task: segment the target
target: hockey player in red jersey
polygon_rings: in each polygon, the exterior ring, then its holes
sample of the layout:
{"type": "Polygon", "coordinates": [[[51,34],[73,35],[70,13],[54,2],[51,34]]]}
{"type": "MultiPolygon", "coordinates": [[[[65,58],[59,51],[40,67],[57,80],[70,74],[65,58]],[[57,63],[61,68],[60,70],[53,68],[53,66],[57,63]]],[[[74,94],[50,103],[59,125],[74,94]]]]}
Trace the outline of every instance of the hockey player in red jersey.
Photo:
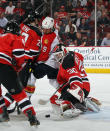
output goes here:
{"type": "MultiPolygon", "coordinates": [[[[37,120],[36,116],[36,113],[29,99],[26,94],[22,88],[22,86],[18,78],[18,76],[16,72],[16,70],[18,70],[24,61],[24,47],[20,34],[20,29],[17,23],[13,21],[9,21],[7,25],[5,34],[1,35],[0,38],[1,43],[0,46],[0,84],[2,84],[8,91],[13,99],[17,102],[23,113],[27,116],[30,123],[30,125],[38,125],[41,123],[37,120]],[[14,68],[14,66],[16,67],[18,68],[14,68]]],[[[9,116],[7,112],[7,110],[4,99],[2,95],[2,91],[0,87],[0,122],[4,122],[9,120],[9,116]]]]}
{"type": "MultiPolygon", "coordinates": [[[[23,68],[19,74],[20,74],[20,78],[24,86],[27,86],[24,89],[28,96],[31,97],[35,90],[35,86],[36,78],[38,79],[43,78],[46,74],[49,80],[50,84],[52,84],[57,87],[57,83],[56,79],[58,71],[59,63],[55,61],[54,62],[54,58],[51,52],[56,45],[59,44],[59,41],[56,34],[54,32],[54,19],[50,17],[46,17],[43,21],[42,23],[43,35],[41,38],[41,48],[40,53],[37,58],[32,67],[32,72],[30,76],[30,77],[26,77],[29,75],[25,73],[24,73],[27,69],[29,72],[29,68],[23,68]],[[28,82],[27,83],[27,78],[30,78],[28,80],[28,82]]],[[[9,95],[10,94],[6,94],[6,97],[5,97],[7,101],[6,103],[11,103],[7,105],[10,105],[13,101],[9,95]]],[[[32,62],[28,63],[31,64],[31,63],[32,62]]]]}
{"type": "MultiPolygon", "coordinates": [[[[24,86],[26,86],[25,89],[26,92],[28,89],[27,85],[28,79],[29,76],[30,78],[33,77],[33,75],[32,77],[29,73],[28,75],[28,71],[26,75],[25,73],[26,71],[23,70],[26,70],[24,69],[29,70],[27,69],[26,68],[31,64],[32,64],[32,61],[37,61],[34,59],[36,59],[39,53],[40,49],[40,42],[41,36],[42,34],[37,26],[38,23],[36,23],[36,19],[37,21],[40,17],[40,14],[38,12],[35,11],[31,12],[29,15],[28,13],[27,21],[24,21],[26,22],[20,24],[21,32],[21,34],[24,38],[25,48],[24,46],[25,50],[25,60],[28,60],[26,67],[21,71],[23,72],[20,72],[20,78],[24,86]]],[[[33,86],[32,84],[32,89],[30,84],[30,91],[34,92],[35,88],[34,84],[33,86]]]]}
{"type": "Polygon", "coordinates": [[[35,12],[35,11],[33,12],[29,14],[28,13],[27,21],[23,22],[20,24],[21,34],[24,38],[25,48],[25,59],[30,59],[35,56],[38,55],[39,51],[39,42],[41,38],[42,33],[40,31],[36,25],[36,19],[38,19],[40,17],[38,13],[39,12],[35,12]]]}
{"type": "Polygon", "coordinates": [[[89,81],[87,77],[87,75],[84,69],[83,62],[83,56],[79,53],[71,51],[67,51],[65,47],[61,44],[60,44],[54,48],[53,53],[56,60],[57,61],[60,63],[60,66],[57,77],[57,80],[60,86],[59,90],[57,91],[61,94],[59,98],[59,100],[57,95],[52,96],[50,100],[52,104],[53,109],[56,110],[56,105],[62,110],[61,114],[64,114],[65,109],[65,105],[67,109],[72,109],[73,111],[70,113],[73,113],[73,114],[70,114],[74,116],[74,110],[74,109],[78,109],[84,112],[89,109],[90,110],[96,112],[100,111],[99,110],[99,108],[97,104],[90,99],[88,97],[90,90],[90,85],[89,81]],[[64,106],[64,111],[63,109],[64,106]]]}
{"type": "MultiPolygon", "coordinates": [[[[31,68],[32,64],[33,63],[35,62],[40,50],[40,41],[42,33],[40,31],[38,27],[38,22],[41,16],[40,15],[35,9],[34,11],[30,12],[27,16],[25,20],[21,20],[20,22],[21,22],[20,26],[21,32],[21,36],[23,37],[24,49],[25,53],[24,58],[25,56],[25,61],[23,65],[23,69],[22,67],[18,72],[19,77],[23,85],[25,91],[28,96],[30,97],[30,94],[34,92],[35,90],[35,84],[32,83],[32,81],[35,81],[35,78],[31,72],[32,72],[31,68]],[[28,85],[26,84],[29,83],[28,85]]],[[[14,101],[11,97],[9,93],[6,93],[5,96],[5,101],[7,106],[9,106],[14,101]]],[[[9,110],[9,112],[13,112],[15,108],[11,110],[9,110]]]]}

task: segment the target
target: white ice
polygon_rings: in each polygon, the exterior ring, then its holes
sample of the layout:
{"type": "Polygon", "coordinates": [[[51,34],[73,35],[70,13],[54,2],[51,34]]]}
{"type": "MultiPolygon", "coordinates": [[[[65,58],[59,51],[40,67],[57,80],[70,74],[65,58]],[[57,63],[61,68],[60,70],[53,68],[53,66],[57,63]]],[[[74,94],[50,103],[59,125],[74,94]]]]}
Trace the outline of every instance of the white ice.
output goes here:
{"type": "MultiPolygon", "coordinates": [[[[40,105],[39,106],[38,101],[40,98],[44,99],[48,99],[52,94],[55,90],[54,88],[50,86],[48,81],[46,77],[45,77],[42,79],[36,81],[36,89],[35,93],[32,97],[32,102],[34,106],[37,113],[37,116],[40,122],[41,123],[39,127],[36,128],[30,127],[29,123],[26,118],[23,114],[19,115],[15,112],[12,114],[10,114],[10,121],[7,123],[0,123],[0,131],[110,131],[110,85],[110,74],[88,74],[89,79],[91,84],[91,91],[89,96],[92,96],[100,100],[102,104],[101,109],[102,110],[98,113],[88,113],[82,114],[79,116],[73,119],[58,121],[54,120],[51,115],[50,118],[45,118],[45,115],[50,114],[52,109],[50,103],[48,103],[45,105],[40,105]]],[[[4,92],[6,91],[3,88],[4,92]]]]}

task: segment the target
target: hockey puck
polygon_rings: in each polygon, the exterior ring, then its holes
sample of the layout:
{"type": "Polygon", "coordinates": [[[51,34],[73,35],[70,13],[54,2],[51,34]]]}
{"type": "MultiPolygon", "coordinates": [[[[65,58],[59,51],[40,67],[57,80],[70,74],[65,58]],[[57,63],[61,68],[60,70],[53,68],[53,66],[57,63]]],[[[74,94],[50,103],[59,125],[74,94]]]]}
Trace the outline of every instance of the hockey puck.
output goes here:
{"type": "Polygon", "coordinates": [[[45,115],[46,118],[49,118],[50,116],[50,114],[45,115]]]}

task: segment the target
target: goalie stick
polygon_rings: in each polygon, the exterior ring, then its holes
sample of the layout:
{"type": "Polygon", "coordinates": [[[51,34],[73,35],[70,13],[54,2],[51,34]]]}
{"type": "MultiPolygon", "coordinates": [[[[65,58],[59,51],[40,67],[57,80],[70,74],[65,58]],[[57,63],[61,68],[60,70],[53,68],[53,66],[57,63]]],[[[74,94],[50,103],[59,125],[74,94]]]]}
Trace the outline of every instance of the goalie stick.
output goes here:
{"type": "Polygon", "coordinates": [[[50,101],[51,97],[55,95],[58,91],[58,90],[64,86],[64,85],[68,83],[65,83],[59,87],[51,96],[50,98],[46,100],[42,99],[39,99],[38,102],[40,105],[44,105],[48,103],[50,101]]]}
{"type": "Polygon", "coordinates": [[[49,99],[45,100],[43,99],[39,99],[38,102],[40,105],[45,105],[49,102],[51,97],[55,95],[59,89],[59,87],[52,95],[49,99]]]}

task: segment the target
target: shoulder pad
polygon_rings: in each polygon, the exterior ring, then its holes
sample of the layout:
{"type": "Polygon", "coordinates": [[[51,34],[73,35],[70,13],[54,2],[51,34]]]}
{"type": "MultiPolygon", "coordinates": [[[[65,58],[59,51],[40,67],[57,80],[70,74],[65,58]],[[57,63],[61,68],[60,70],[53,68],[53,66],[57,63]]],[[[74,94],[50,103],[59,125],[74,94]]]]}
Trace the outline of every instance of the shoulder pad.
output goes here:
{"type": "Polygon", "coordinates": [[[80,59],[84,59],[83,55],[81,53],[75,52],[76,55],[80,57],[80,59]]]}
{"type": "Polygon", "coordinates": [[[75,64],[74,59],[74,52],[71,51],[70,50],[64,58],[62,65],[63,68],[66,69],[73,67],[74,67],[75,64]]]}
{"type": "Polygon", "coordinates": [[[31,27],[29,28],[35,31],[41,38],[42,34],[38,28],[30,25],[29,23],[27,26],[31,27]]]}

